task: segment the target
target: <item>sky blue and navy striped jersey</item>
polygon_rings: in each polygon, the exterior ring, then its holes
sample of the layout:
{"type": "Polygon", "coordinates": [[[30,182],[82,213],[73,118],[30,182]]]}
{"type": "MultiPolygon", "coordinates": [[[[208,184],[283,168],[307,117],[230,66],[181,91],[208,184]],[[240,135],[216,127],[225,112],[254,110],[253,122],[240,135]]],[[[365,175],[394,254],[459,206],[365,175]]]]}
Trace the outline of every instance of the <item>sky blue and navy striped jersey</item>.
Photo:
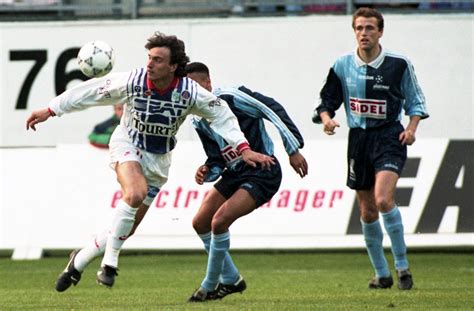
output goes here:
{"type": "Polygon", "coordinates": [[[417,115],[424,119],[429,116],[426,108],[424,96],[418,84],[411,61],[400,55],[383,50],[375,60],[368,64],[364,63],[359,57],[355,51],[338,58],[330,70],[325,83],[320,93],[320,103],[316,110],[314,121],[320,123],[319,113],[327,111],[333,119],[337,109],[344,103],[349,128],[367,128],[378,127],[402,119],[402,110],[409,116],[417,115]]]}
{"type": "MultiPolygon", "coordinates": [[[[269,120],[278,130],[281,136],[286,152],[290,155],[298,151],[304,144],[304,140],[298,129],[281,104],[274,100],[274,99],[252,91],[244,86],[213,89],[213,93],[227,102],[230,108],[237,118],[241,129],[247,139],[252,150],[268,155],[274,155],[274,145],[265,128],[264,119],[269,120]]],[[[206,163],[211,169],[206,181],[211,181],[216,179],[224,167],[232,168],[237,163],[241,162],[241,156],[218,134],[209,127],[209,123],[205,120],[197,118],[193,118],[193,124],[199,135],[208,158],[206,163]]]]}

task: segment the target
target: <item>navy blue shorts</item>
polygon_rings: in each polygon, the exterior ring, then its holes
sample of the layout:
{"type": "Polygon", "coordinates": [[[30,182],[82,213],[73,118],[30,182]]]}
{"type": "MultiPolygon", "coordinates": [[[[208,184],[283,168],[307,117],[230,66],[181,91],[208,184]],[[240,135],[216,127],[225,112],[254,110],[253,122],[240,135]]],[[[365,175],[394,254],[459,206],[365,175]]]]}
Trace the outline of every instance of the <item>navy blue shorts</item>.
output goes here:
{"type": "Polygon", "coordinates": [[[257,208],[270,200],[278,190],[280,186],[282,178],[282,173],[280,165],[277,159],[275,158],[275,165],[272,166],[270,170],[261,169],[260,167],[254,168],[245,164],[244,162],[237,164],[234,169],[224,171],[221,178],[214,186],[218,192],[228,199],[240,188],[244,189],[249,192],[251,196],[255,199],[257,208]]]}
{"type": "Polygon", "coordinates": [[[404,129],[402,125],[398,122],[394,122],[380,127],[367,129],[358,128],[350,129],[349,134],[349,141],[347,157],[348,164],[347,181],[347,186],[352,189],[357,190],[369,190],[375,185],[375,175],[378,171],[387,170],[392,171],[400,176],[407,158],[407,147],[399,142],[399,135],[404,129]]]}

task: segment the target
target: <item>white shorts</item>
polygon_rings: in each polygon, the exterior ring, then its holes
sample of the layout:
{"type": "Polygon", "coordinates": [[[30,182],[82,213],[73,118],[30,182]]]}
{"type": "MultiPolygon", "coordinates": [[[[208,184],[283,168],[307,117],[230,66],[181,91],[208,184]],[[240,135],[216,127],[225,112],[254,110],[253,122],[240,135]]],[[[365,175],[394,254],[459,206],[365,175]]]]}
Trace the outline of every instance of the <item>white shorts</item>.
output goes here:
{"type": "Polygon", "coordinates": [[[129,161],[135,161],[140,163],[143,172],[148,185],[148,189],[147,196],[143,202],[145,204],[149,206],[157,195],[160,189],[168,180],[169,169],[171,164],[172,152],[169,152],[165,154],[158,154],[150,153],[137,147],[133,144],[128,136],[126,129],[119,125],[117,126],[112,135],[109,144],[109,148],[111,160],[110,165],[114,170],[117,163],[120,164],[129,161]]]}

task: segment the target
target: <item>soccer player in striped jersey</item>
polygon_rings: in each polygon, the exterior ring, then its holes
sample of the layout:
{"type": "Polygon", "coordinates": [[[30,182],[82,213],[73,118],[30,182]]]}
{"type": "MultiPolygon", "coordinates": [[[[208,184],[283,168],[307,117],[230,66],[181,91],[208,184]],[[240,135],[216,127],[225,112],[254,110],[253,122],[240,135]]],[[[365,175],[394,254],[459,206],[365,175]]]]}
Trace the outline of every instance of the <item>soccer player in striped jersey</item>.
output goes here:
{"type": "MultiPolygon", "coordinates": [[[[218,133],[211,128],[207,120],[195,117],[192,122],[199,135],[208,158],[204,165],[200,166],[196,173],[196,182],[200,184],[214,181],[221,177],[207,195],[193,220],[193,226],[202,241],[209,255],[206,275],[200,286],[189,299],[190,303],[223,298],[230,293],[243,292],[246,288],[246,283],[238,271],[229,253],[230,241],[229,227],[237,219],[250,213],[263,204],[269,201],[279,188],[282,176],[281,168],[275,157],[276,164],[268,170],[263,170],[246,165],[237,151],[218,133]]],[[[230,108],[237,117],[241,128],[253,149],[274,158],[274,146],[265,129],[264,119],[273,123],[281,135],[285,149],[289,156],[290,164],[301,177],[307,176],[308,168],[305,158],[299,151],[305,143],[299,131],[282,106],[273,99],[252,91],[243,86],[213,89],[208,68],[205,64],[196,62],[188,64],[186,68],[187,76],[228,103],[230,108]]]]}
{"type": "Polygon", "coordinates": [[[115,171],[123,193],[123,199],[118,203],[110,231],[98,235],[91,243],[81,250],[72,252],[68,265],[56,282],[56,290],[63,291],[79,282],[83,270],[92,259],[105,252],[96,278],[99,284],[111,287],[117,274],[119,253],[125,240],[132,234],[160,189],[167,182],[169,168],[171,164],[171,152],[176,144],[176,133],[188,114],[195,114],[209,121],[213,130],[222,135],[243,159],[245,163],[255,167],[259,164],[269,170],[274,163],[273,159],[269,156],[252,151],[234,116],[226,103],[185,76],[185,66],[189,60],[185,52],[184,42],[173,36],[168,36],[158,32],[147,40],[148,59],[146,67],[129,72],[110,74],[104,77],[88,80],[52,99],[47,107],[33,112],[27,120],[27,129],[36,130],[36,125],[53,117],[99,105],[113,105],[119,102],[126,104],[121,122],[112,135],[110,143],[111,165],[115,171]]]}
{"type": "Polygon", "coordinates": [[[379,218],[379,211],[390,239],[397,273],[399,289],[408,290],[412,288],[413,281],[408,262],[401,215],[394,199],[396,185],[407,157],[407,145],[412,145],[415,141],[415,134],[420,120],[428,117],[423,94],[419,86],[411,63],[407,58],[383,49],[379,42],[383,34],[384,24],[383,16],[376,10],[368,8],[360,8],[353,14],[352,25],[358,45],[355,51],[338,58],[330,70],[325,84],[320,93],[321,101],[313,117],[314,123],[324,123],[323,131],[332,136],[339,125],[333,118],[343,102],[349,127],[348,166],[347,186],[355,190],[360,208],[362,229],[369,257],[376,275],[369,283],[369,288],[389,288],[394,284],[384,253],[382,244],[383,234],[379,218]],[[409,122],[406,128],[401,125],[402,109],[409,118],[409,122]]]}

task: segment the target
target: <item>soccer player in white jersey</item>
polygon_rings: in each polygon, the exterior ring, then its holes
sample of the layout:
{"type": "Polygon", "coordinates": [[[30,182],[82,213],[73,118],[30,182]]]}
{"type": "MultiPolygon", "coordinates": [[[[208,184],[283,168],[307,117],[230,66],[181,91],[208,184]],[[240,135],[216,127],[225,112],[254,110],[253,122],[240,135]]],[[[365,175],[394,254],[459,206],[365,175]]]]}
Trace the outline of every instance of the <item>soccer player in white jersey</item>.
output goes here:
{"type": "Polygon", "coordinates": [[[369,257],[376,275],[369,283],[369,289],[389,288],[394,284],[384,253],[382,244],[383,234],[379,218],[379,211],[382,216],[385,228],[389,236],[397,273],[399,290],[408,290],[412,288],[413,281],[408,262],[401,214],[395,202],[394,197],[397,182],[407,158],[407,145],[412,145],[415,141],[415,133],[420,120],[428,117],[423,94],[417,82],[412,65],[405,57],[382,49],[379,41],[383,34],[384,21],[382,16],[378,11],[368,8],[360,8],[353,15],[352,24],[358,45],[355,51],[338,58],[330,70],[325,84],[320,94],[321,102],[314,114],[313,121],[324,125],[323,132],[332,136],[339,125],[334,119],[335,111],[344,103],[349,129],[349,141],[347,157],[348,167],[347,186],[355,190],[360,209],[362,229],[369,257]],[[403,109],[410,119],[406,129],[401,123],[403,109]]]}
{"type": "Polygon", "coordinates": [[[210,121],[211,127],[239,151],[247,164],[268,169],[275,164],[271,157],[252,151],[239,127],[237,120],[225,102],[206,90],[190,79],[185,77],[185,66],[189,59],[185,52],[185,43],[175,36],[168,36],[157,32],[147,40],[148,59],[146,67],[127,72],[110,74],[104,77],[88,80],[66,91],[49,102],[48,107],[34,111],[26,121],[26,127],[35,130],[38,123],[43,122],[52,117],[94,106],[105,105],[113,105],[119,102],[125,103],[125,109],[121,122],[112,135],[110,145],[111,163],[115,171],[123,193],[123,199],[119,202],[110,230],[97,235],[93,241],[83,249],[71,252],[69,263],[56,282],[56,291],[63,291],[79,282],[83,270],[92,259],[105,252],[97,276],[97,282],[108,287],[112,287],[117,274],[119,253],[125,240],[132,234],[144,216],[159,190],[166,183],[171,162],[171,152],[176,144],[176,132],[188,114],[194,114],[210,121]]]}

